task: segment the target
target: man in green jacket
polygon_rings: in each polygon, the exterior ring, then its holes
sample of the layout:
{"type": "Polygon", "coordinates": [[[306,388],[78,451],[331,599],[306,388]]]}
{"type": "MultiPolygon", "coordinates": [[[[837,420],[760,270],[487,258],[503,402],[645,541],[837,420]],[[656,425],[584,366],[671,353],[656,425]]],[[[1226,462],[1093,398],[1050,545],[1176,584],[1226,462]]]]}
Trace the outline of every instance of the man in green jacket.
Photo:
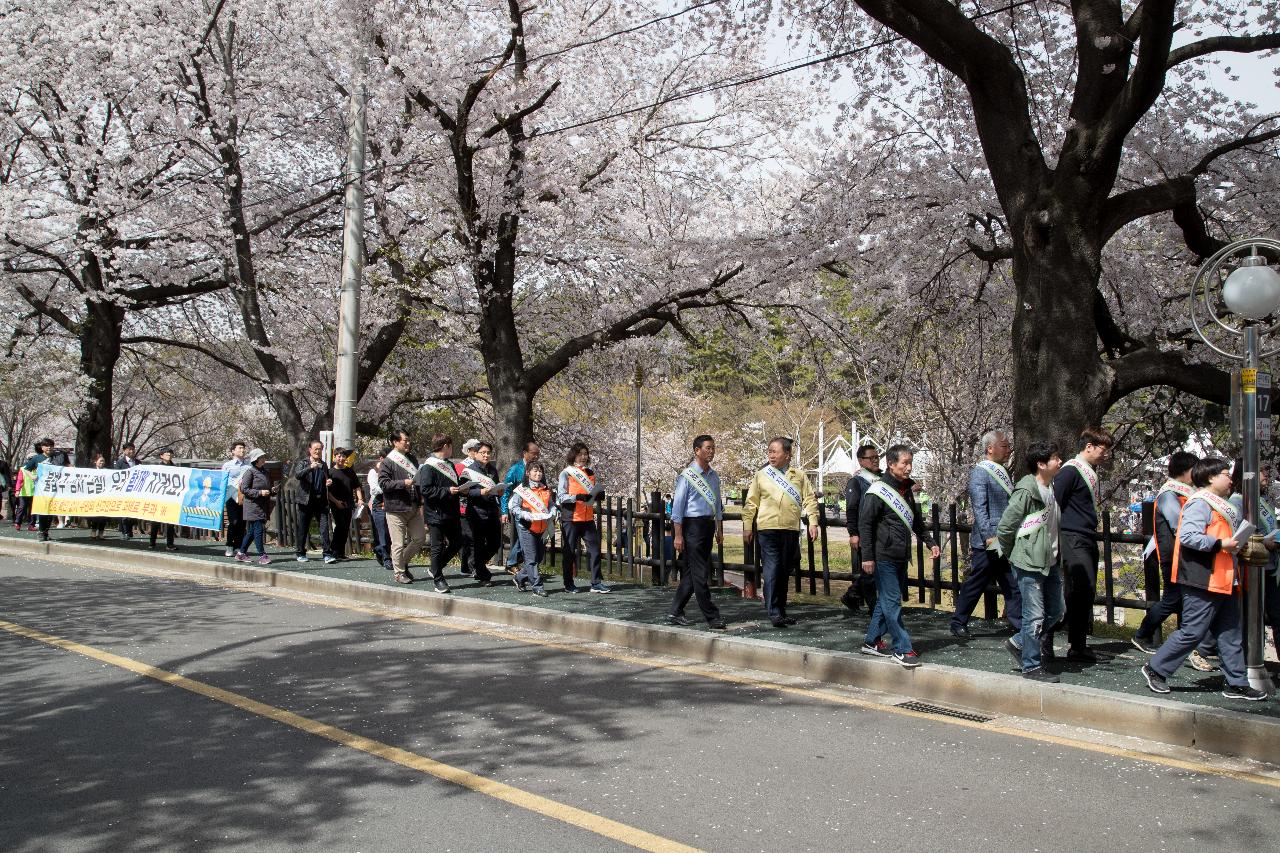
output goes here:
{"type": "Polygon", "coordinates": [[[1042,665],[1042,638],[1065,614],[1062,567],[1059,562],[1058,543],[1060,512],[1052,491],[1052,481],[1063,463],[1056,443],[1032,442],[1024,456],[1029,473],[1018,482],[997,527],[997,542],[1000,555],[1007,556],[1014,572],[1022,599],[1022,623],[1020,633],[1005,643],[1025,678],[1054,683],[1060,681],[1057,676],[1045,671],[1042,665]]]}

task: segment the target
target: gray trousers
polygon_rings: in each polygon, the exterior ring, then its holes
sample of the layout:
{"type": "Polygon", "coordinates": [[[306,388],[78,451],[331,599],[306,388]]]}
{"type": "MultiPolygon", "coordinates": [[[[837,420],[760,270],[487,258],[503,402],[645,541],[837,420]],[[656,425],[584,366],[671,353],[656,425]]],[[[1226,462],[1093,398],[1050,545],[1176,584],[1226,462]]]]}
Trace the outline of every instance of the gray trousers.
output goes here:
{"type": "Polygon", "coordinates": [[[1238,596],[1211,592],[1195,587],[1182,585],[1183,605],[1182,624],[1161,646],[1149,665],[1154,672],[1167,679],[1185,662],[1190,653],[1209,636],[1216,638],[1221,666],[1226,682],[1231,685],[1244,686],[1248,684],[1242,638],[1240,600],[1238,596]]]}

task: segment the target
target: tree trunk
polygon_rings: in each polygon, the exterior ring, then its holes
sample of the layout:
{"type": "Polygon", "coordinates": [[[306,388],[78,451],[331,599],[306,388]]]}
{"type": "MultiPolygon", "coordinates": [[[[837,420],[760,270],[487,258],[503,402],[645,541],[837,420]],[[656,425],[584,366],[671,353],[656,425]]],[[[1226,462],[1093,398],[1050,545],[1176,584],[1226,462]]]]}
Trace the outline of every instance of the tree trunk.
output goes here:
{"type": "Polygon", "coordinates": [[[1020,452],[1033,440],[1056,441],[1065,460],[1075,455],[1077,436],[1083,427],[1099,425],[1110,404],[1110,372],[1099,357],[1097,326],[1094,313],[1094,300],[1100,273],[1100,246],[1095,246],[1077,229],[1056,229],[1042,241],[1034,236],[1018,242],[1013,263],[1017,297],[1012,337],[1015,443],[1020,452]]]}
{"type": "Polygon", "coordinates": [[[536,392],[520,381],[494,380],[494,366],[491,362],[488,367],[490,389],[494,414],[495,444],[495,464],[503,468],[519,459],[526,442],[536,438],[533,434],[533,402],[536,392]]]}
{"type": "Polygon", "coordinates": [[[86,315],[80,327],[80,370],[90,381],[86,404],[76,418],[76,462],[83,467],[90,467],[93,453],[103,453],[109,460],[112,454],[113,398],[114,370],[120,355],[124,310],[116,304],[91,300],[86,303],[86,315]]]}

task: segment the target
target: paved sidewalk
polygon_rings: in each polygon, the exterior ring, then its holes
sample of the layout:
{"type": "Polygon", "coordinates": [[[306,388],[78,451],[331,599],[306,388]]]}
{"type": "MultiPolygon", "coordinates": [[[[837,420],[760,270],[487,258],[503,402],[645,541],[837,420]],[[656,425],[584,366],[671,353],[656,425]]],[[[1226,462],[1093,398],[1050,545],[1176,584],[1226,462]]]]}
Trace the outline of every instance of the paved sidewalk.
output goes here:
{"type": "MultiPolygon", "coordinates": [[[[558,565],[546,582],[551,595],[543,599],[516,592],[507,574],[496,575],[497,587],[480,588],[472,579],[462,576],[455,561],[445,573],[455,595],[561,611],[587,614],[646,624],[664,624],[675,591],[614,580],[611,595],[563,593],[558,565]]],[[[793,602],[787,610],[799,623],[786,631],[772,628],[760,602],[742,598],[735,589],[715,590],[715,599],[729,627],[728,635],[768,640],[824,650],[855,651],[861,646],[870,615],[864,610],[852,615],[840,605],[793,602]]],[[[940,664],[995,673],[1012,673],[1012,660],[1002,645],[1012,631],[1002,622],[974,619],[969,622],[973,637],[965,643],[949,636],[949,611],[908,606],[903,615],[923,664],[940,664]]],[[[1123,640],[1094,636],[1091,646],[1105,658],[1093,667],[1059,660],[1053,667],[1064,683],[1153,698],[1138,670],[1147,658],[1123,640]]],[[[1201,673],[1185,666],[1171,680],[1171,700],[1280,718],[1280,700],[1261,702],[1228,701],[1220,695],[1221,673],[1201,673]]],[[[390,573],[369,559],[348,559],[332,565],[325,565],[315,551],[309,563],[296,563],[291,549],[268,549],[272,560],[270,569],[395,586],[390,573]]],[[[51,530],[54,541],[88,545],[114,553],[149,550],[146,536],[125,543],[113,529],[104,541],[94,542],[85,529],[51,530]]],[[[229,563],[219,545],[180,540],[178,555],[229,563]]],[[[6,521],[0,536],[34,540],[35,533],[17,532],[6,521]]],[[[703,624],[694,601],[685,609],[694,629],[703,624]]],[[[419,582],[403,588],[434,595],[430,582],[419,582]]],[[[415,577],[427,577],[426,569],[414,566],[415,577]]]]}

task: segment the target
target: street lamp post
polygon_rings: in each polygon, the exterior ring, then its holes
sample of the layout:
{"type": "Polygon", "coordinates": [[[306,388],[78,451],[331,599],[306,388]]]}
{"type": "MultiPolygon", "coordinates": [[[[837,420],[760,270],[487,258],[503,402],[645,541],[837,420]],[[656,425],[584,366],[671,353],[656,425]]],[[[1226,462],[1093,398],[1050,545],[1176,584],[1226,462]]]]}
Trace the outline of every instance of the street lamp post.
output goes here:
{"type": "MultiPolygon", "coordinates": [[[[1240,378],[1243,445],[1243,464],[1242,491],[1244,515],[1256,528],[1258,524],[1260,494],[1257,413],[1258,370],[1261,360],[1280,352],[1280,348],[1262,352],[1262,338],[1280,328],[1280,322],[1267,323],[1280,308],[1280,275],[1268,265],[1262,250],[1280,256],[1280,241],[1260,238],[1234,242],[1223,248],[1202,265],[1192,285],[1190,313],[1193,326],[1203,342],[1218,353],[1244,363],[1240,378]],[[1197,315],[1202,305],[1211,321],[1231,335],[1243,339],[1243,353],[1230,352],[1209,341],[1197,315]],[[1239,323],[1230,325],[1222,321],[1218,301],[1240,319],[1239,323]],[[1234,267],[1225,280],[1220,280],[1224,269],[1234,267]]],[[[1265,593],[1263,582],[1265,566],[1269,559],[1261,534],[1254,532],[1242,554],[1245,562],[1244,608],[1246,663],[1250,685],[1271,695],[1275,689],[1264,667],[1263,597],[1265,593]]]]}

